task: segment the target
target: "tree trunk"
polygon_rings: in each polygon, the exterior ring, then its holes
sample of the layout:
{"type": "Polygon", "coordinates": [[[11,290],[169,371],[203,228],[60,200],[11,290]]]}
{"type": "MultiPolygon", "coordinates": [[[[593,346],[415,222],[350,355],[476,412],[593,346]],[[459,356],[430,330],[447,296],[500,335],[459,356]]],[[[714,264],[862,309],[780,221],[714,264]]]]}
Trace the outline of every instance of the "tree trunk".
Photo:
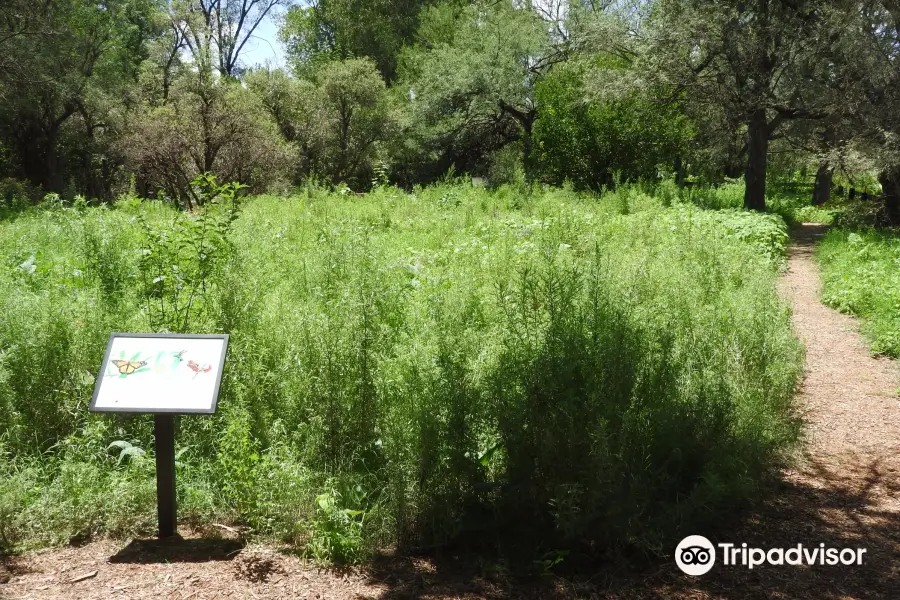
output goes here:
{"type": "Polygon", "coordinates": [[[820,206],[830,201],[834,170],[831,166],[824,162],[820,162],[816,175],[815,184],[813,192],[813,205],[820,206]]]}
{"type": "Polygon", "coordinates": [[[761,108],[754,111],[751,115],[748,123],[747,142],[747,160],[745,172],[745,188],[744,207],[750,210],[765,211],[766,207],[765,199],[766,189],[767,158],[769,139],[769,129],[765,109],[761,108]]]}
{"type": "Polygon", "coordinates": [[[64,185],[59,166],[59,159],[57,151],[57,145],[58,129],[54,129],[47,133],[46,139],[45,164],[45,171],[43,181],[45,188],[55,192],[62,193],[64,185]]]}
{"type": "Polygon", "coordinates": [[[882,200],[884,204],[885,214],[889,225],[900,225],[900,166],[896,166],[879,174],[879,181],[882,187],[882,200]]]}
{"type": "Polygon", "coordinates": [[[685,178],[685,173],[683,161],[681,156],[676,156],[674,163],[675,179],[676,185],[680,188],[684,188],[685,178]]]}
{"type": "Polygon", "coordinates": [[[514,118],[522,128],[523,132],[521,139],[523,143],[523,167],[525,174],[526,182],[531,183],[535,169],[533,151],[533,139],[532,137],[533,125],[537,117],[537,113],[534,109],[528,110],[521,110],[507,103],[503,99],[499,99],[499,108],[514,118]]]}

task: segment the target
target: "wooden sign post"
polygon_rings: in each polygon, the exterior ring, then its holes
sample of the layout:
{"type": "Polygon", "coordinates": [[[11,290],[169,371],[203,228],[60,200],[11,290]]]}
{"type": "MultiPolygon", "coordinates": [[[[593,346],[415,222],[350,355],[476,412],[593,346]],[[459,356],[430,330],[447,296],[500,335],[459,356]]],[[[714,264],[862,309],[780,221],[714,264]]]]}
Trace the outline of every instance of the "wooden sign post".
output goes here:
{"type": "Polygon", "coordinates": [[[154,414],[159,537],[164,538],[177,535],[177,520],[175,446],[175,414],[215,414],[229,338],[228,335],[111,333],[90,406],[90,412],[154,414]]]}
{"type": "Polygon", "coordinates": [[[170,414],[156,414],[154,427],[156,459],[158,513],[158,522],[159,538],[165,538],[175,535],[177,528],[177,505],[175,479],[176,475],[174,439],[174,416],[170,414]]]}

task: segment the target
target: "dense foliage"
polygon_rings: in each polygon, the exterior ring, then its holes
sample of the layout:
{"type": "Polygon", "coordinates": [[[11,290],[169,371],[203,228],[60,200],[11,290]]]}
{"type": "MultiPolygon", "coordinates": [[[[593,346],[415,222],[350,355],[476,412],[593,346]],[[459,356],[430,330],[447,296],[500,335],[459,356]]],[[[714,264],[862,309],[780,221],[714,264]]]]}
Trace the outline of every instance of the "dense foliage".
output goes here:
{"type": "MultiPolygon", "coordinates": [[[[62,543],[101,532],[125,536],[153,530],[152,431],[150,419],[88,416],[86,407],[107,336],[111,330],[229,332],[233,339],[219,415],[179,421],[178,484],[183,517],[191,522],[232,521],[300,545],[319,560],[356,560],[387,544],[409,550],[482,535],[538,552],[578,547],[596,555],[624,547],[657,553],[673,546],[676,534],[720,517],[749,496],[798,436],[791,401],[802,356],[773,283],[784,262],[787,226],[807,221],[872,226],[900,225],[899,8],[892,0],[812,0],[528,2],[483,0],[108,0],[0,1],[0,477],[0,549],[62,543]],[[268,21],[279,24],[287,68],[251,64],[244,51],[268,21]]],[[[878,351],[898,355],[896,237],[879,229],[830,233],[822,250],[827,303],[864,316],[878,351]]]]}
{"type": "Polygon", "coordinates": [[[873,351],[895,357],[900,357],[900,248],[900,240],[896,233],[862,230],[843,229],[830,231],[823,241],[818,253],[824,281],[823,300],[829,305],[842,311],[864,317],[863,331],[871,338],[873,351]]]}
{"type": "Polygon", "coordinates": [[[673,157],[686,153],[691,132],[690,124],[676,104],[658,104],[636,95],[611,102],[586,104],[582,100],[582,77],[572,69],[556,71],[537,86],[536,97],[542,109],[534,128],[535,145],[539,154],[537,170],[545,181],[559,185],[569,180],[581,189],[600,189],[605,186],[611,187],[618,181],[652,181],[658,178],[661,166],[671,170],[673,157]]]}
{"type": "Polygon", "coordinates": [[[602,202],[561,190],[522,196],[507,189],[494,194],[468,185],[445,185],[408,192],[384,187],[363,198],[310,188],[299,197],[258,197],[242,207],[222,197],[194,216],[180,216],[162,203],[123,198],[114,209],[51,206],[0,224],[0,299],[0,357],[0,465],[6,482],[0,500],[0,538],[6,544],[58,543],[102,531],[123,535],[154,529],[151,419],[89,416],[86,407],[109,330],[229,331],[233,338],[218,415],[181,419],[178,433],[180,509],[185,520],[238,519],[258,531],[305,544],[310,555],[333,560],[353,559],[385,542],[414,547],[515,528],[535,540],[535,549],[591,543],[661,550],[682,526],[706,521],[744,499],[796,435],[790,402],[800,366],[800,345],[791,337],[787,310],[775,296],[774,279],[787,236],[780,220],[736,211],[706,211],[677,201],[668,209],[635,188],[604,196],[602,202]],[[178,240],[205,237],[204,256],[178,240]],[[202,288],[188,310],[177,297],[202,288]],[[179,283],[159,283],[162,263],[179,283]]]}
{"type": "Polygon", "coordinates": [[[360,192],[383,180],[406,188],[439,180],[449,171],[485,178],[490,186],[538,181],[595,190],[635,181],[718,182],[744,175],[744,207],[765,210],[768,175],[784,176],[783,164],[805,174],[815,204],[829,202],[836,177],[860,188],[860,180],[878,180],[883,222],[900,222],[900,184],[896,146],[895,61],[898,13],[890,1],[827,2],[655,0],[651,2],[531,3],[443,0],[413,3],[408,0],[319,0],[307,4],[288,0],[116,0],[100,5],[71,0],[48,3],[8,0],[0,12],[0,173],[71,200],[80,193],[92,201],[109,201],[130,189],[186,207],[194,205],[189,182],[204,172],[247,185],[256,193],[314,180],[360,192]],[[244,53],[264,22],[278,22],[288,70],[250,64],[244,53]]]}

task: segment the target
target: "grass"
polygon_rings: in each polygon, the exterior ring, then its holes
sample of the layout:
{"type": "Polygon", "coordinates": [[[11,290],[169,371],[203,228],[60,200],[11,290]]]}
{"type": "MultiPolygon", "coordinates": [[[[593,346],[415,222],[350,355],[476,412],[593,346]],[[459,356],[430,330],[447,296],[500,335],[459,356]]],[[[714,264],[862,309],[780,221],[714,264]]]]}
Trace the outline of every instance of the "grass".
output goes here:
{"type": "Polygon", "coordinates": [[[900,267],[900,238],[896,231],[867,229],[833,229],[827,233],[818,250],[818,257],[823,277],[823,302],[843,312],[863,317],[863,332],[871,339],[873,352],[900,358],[900,267]]]}
{"type": "MultiPolygon", "coordinates": [[[[766,200],[768,210],[771,214],[778,215],[787,225],[792,226],[802,223],[811,223],[832,224],[842,216],[850,203],[840,197],[834,197],[828,206],[815,206],[810,203],[810,195],[800,194],[774,181],[769,187],[766,200]]],[[[716,210],[731,209],[737,210],[743,207],[745,187],[743,181],[739,180],[728,180],[723,184],[715,187],[701,186],[679,190],[671,182],[663,184],[663,191],[668,185],[667,195],[679,198],[683,201],[708,209],[716,210]]]]}
{"type": "Polygon", "coordinates": [[[231,347],[217,416],[180,418],[178,431],[180,515],[184,522],[232,521],[296,545],[319,561],[357,561],[385,544],[407,549],[445,544],[460,538],[518,539],[537,556],[564,547],[662,552],[694,528],[711,524],[752,497],[761,479],[798,437],[791,398],[801,369],[801,351],[774,285],[787,237],[779,217],[701,208],[627,185],[599,199],[562,190],[486,190],[450,183],[409,193],[386,187],[360,198],[310,187],[291,197],[262,196],[250,200],[233,223],[216,207],[209,217],[181,217],[160,203],[130,199],[113,208],[55,208],[20,212],[0,224],[0,471],[7,485],[0,492],[0,543],[12,549],[57,544],[98,534],[133,535],[153,532],[152,419],[90,416],[86,409],[109,331],[148,331],[162,328],[231,333],[231,347]],[[119,461],[117,440],[145,449],[119,461]],[[188,242],[218,232],[202,254],[188,242]],[[202,289],[187,309],[183,290],[202,289]]]}

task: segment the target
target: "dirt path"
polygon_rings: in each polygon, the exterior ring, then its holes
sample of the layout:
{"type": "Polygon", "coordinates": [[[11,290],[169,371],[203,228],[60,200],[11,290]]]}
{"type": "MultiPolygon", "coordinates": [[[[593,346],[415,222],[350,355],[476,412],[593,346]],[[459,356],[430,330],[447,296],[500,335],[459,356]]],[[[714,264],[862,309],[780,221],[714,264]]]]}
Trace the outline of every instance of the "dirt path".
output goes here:
{"type": "Polygon", "coordinates": [[[806,224],[794,230],[787,271],[779,283],[779,292],[792,306],[795,333],[806,346],[805,374],[797,401],[806,422],[807,441],[796,469],[785,472],[763,508],[743,522],[729,538],[763,548],[803,546],[866,548],[863,566],[761,567],[753,571],[717,569],[694,590],[700,598],[741,598],[833,600],[900,598],[900,396],[900,368],[895,361],[872,356],[867,341],[858,332],[858,320],[826,307],[820,301],[821,282],[814,256],[816,242],[825,232],[824,226],[806,224]]]}
{"type": "Polygon", "coordinates": [[[821,287],[818,268],[813,259],[816,241],[825,231],[823,226],[806,224],[795,230],[789,256],[789,269],[780,282],[780,293],[792,304],[795,333],[806,345],[805,375],[798,400],[806,415],[808,440],[803,460],[795,472],[786,473],[785,482],[794,488],[794,493],[778,501],[795,514],[783,527],[796,536],[794,543],[824,541],[826,545],[867,547],[867,561],[862,568],[835,567],[809,570],[792,581],[798,593],[806,587],[810,598],[900,598],[900,396],[900,369],[895,361],[871,356],[870,346],[859,333],[857,319],[834,311],[819,302],[821,287]]]}
{"type": "Polygon", "coordinates": [[[900,369],[895,362],[872,357],[854,319],[831,310],[819,303],[820,280],[812,255],[821,227],[806,225],[796,231],[789,258],[789,269],[780,282],[780,292],[793,305],[795,330],[807,347],[806,372],[799,400],[808,424],[808,444],[797,469],[783,473],[759,509],[735,522],[733,529],[709,536],[715,541],[743,542],[762,548],[808,546],[867,548],[863,566],[764,566],[753,569],[718,566],[701,578],[684,577],[669,560],[650,572],[631,575],[600,573],[581,585],[566,579],[518,581],[468,557],[451,555],[425,560],[407,559],[385,560],[358,571],[322,572],[291,556],[266,548],[245,548],[234,540],[190,539],[172,547],[139,541],[127,543],[102,540],[85,546],[29,555],[0,565],[12,579],[0,587],[0,598],[260,598],[356,599],[445,598],[510,598],[699,599],[739,598],[833,600],[900,599],[900,369]]]}
{"type": "MultiPolygon", "coordinates": [[[[838,313],[820,303],[820,280],[817,267],[813,260],[814,242],[824,231],[821,226],[806,225],[795,232],[795,243],[790,252],[789,272],[780,281],[780,291],[792,304],[796,332],[807,348],[805,380],[800,395],[800,403],[806,407],[810,438],[809,452],[828,470],[867,466],[874,485],[887,479],[886,474],[900,468],[900,371],[893,360],[871,356],[868,342],[858,334],[858,322],[855,318],[838,313]]],[[[896,499],[885,507],[900,508],[896,499]]]]}

